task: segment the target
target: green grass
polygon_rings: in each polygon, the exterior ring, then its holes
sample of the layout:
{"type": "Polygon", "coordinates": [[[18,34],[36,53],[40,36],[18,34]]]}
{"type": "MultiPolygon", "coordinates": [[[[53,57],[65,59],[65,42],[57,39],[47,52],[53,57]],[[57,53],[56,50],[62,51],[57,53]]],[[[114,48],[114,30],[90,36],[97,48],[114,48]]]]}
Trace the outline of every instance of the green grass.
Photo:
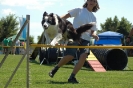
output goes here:
{"type": "MultiPolygon", "coordinates": [[[[48,76],[48,72],[53,68],[54,64],[50,65],[39,65],[38,60],[37,58],[36,61],[37,62],[30,62],[30,67],[29,65],[30,71],[30,81],[29,87],[32,88],[133,88],[133,57],[130,57],[128,61],[128,65],[125,70],[121,71],[115,71],[99,72],[95,72],[88,68],[83,67],[79,72],[76,77],[80,82],[80,84],[73,84],[67,83],[67,80],[72,71],[72,70],[74,66],[69,64],[70,65],[65,65],[62,67],[60,69],[54,77],[55,78],[51,78],[48,76]]],[[[0,69],[0,88],[4,88],[9,79],[16,67],[22,56],[20,55],[9,55],[0,69]]],[[[8,86],[8,88],[26,88],[27,79],[26,70],[26,57],[18,69],[13,78],[8,86]]],[[[0,61],[3,59],[4,55],[0,55],[0,61]]]]}

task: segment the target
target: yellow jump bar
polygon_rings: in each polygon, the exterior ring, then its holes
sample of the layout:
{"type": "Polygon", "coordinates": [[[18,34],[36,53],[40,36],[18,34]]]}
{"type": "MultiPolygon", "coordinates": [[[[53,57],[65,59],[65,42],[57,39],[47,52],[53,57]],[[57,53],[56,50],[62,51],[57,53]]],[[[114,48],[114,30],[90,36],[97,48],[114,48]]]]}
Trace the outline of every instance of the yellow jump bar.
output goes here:
{"type": "Polygon", "coordinates": [[[29,46],[34,47],[47,47],[60,48],[103,48],[101,49],[106,48],[125,48],[129,49],[133,48],[133,46],[70,46],[56,45],[54,46],[42,44],[32,44],[29,46]]]}

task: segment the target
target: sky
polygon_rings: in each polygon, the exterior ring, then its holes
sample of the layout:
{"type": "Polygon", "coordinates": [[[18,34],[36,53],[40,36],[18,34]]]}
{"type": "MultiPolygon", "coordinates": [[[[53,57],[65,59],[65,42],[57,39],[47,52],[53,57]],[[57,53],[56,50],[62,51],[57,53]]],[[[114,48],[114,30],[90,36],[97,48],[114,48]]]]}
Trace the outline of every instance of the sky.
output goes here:
{"type": "MultiPolygon", "coordinates": [[[[0,0],[0,18],[3,17],[4,17],[10,14],[16,14],[14,15],[18,17],[17,21],[18,20],[19,22],[19,17],[26,17],[26,15],[30,15],[30,35],[33,36],[34,36],[34,41],[37,42],[37,36],[41,36],[43,29],[41,25],[42,16],[44,11],[48,12],[49,13],[54,13],[59,15],[60,16],[64,15],[65,14],[70,10],[75,8],[82,7],[85,1],[86,0],[0,0]]],[[[98,1],[100,8],[94,15],[96,16],[97,20],[98,31],[99,29],[100,31],[100,24],[106,22],[106,19],[111,17],[113,20],[114,16],[117,16],[120,21],[122,17],[126,18],[129,22],[133,24],[133,0],[98,0],[98,1]]],[[[67,19],[71,22],[73,22],[73,18],[71,18],[67,19]]]]}

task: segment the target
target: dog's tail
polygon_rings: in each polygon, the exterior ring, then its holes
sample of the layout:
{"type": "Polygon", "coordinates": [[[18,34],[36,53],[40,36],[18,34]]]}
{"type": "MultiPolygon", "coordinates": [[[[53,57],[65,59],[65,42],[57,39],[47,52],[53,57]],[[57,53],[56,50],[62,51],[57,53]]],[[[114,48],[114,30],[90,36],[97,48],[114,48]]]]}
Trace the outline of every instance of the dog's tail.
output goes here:
{"type": "Polygon", "coordinates": [[[76,29],[77,34],[80,34],[86,31],[92,29],[90,28],[96,24],[94,23],[88,23],[90,24],[85,24],[81,26],[76,29]]]}

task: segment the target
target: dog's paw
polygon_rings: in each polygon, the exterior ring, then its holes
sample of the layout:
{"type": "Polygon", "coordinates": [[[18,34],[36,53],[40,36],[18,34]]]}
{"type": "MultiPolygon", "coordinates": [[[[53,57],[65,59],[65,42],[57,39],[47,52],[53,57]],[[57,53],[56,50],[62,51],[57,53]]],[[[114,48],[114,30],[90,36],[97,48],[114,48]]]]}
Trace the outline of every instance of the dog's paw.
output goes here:
{"type": "Polygon", "coordinates": [[[70,39],[68,40],[69,44],[73,44],[74,42],[74,40],[72,39],[70,39]]]}
{"type": "Polygon", "coordinates": [[[55,46],[55,44],[54,43],[50,43],[50,45],[55,46]]]}
{"type": "Polygon", "coordinates": [[[74,42],[73,39],[69,39],[68,41],[70,42],[74,42]]]}
{"type": "Polygon", "coordinates": [[[54,46],[58,44],[57,42],[53,42],[53,41],[49,44],[53,46],[54,46]]]}

